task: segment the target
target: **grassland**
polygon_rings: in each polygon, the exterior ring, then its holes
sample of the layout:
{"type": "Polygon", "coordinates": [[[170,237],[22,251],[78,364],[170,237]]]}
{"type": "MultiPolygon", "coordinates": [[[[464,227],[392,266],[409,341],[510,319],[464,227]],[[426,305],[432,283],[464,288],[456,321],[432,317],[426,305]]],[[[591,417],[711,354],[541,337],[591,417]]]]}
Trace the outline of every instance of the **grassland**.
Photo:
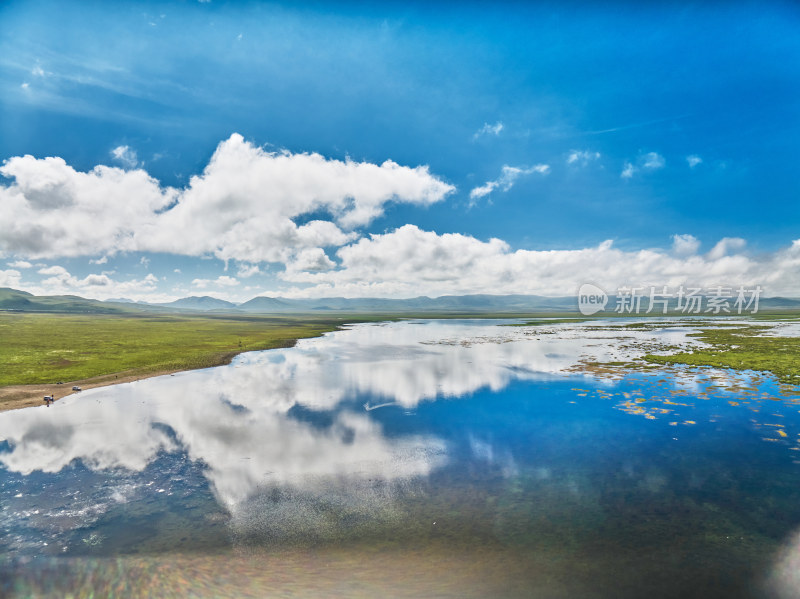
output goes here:
{"type": "Polygon", "coordinates": [[[145,376],[150,373],[204,368],[227,363],[240,352],[290,346],[298,339],[315,336],[334,329],[343,322],[344,318],[326,317],[294,318],[290,317],[143,315],[0,313],[0,386],[41,384],[82,380],[112,373],[145,376]]]}
{"type": "MultiPolygon", "coordinates": [[[[171,372],[216,366],[227,363],[240,352],[292,346],[297,339],[316,336],[335,329],[343,323],[393,319],[390,315],[368,314],[289,316],[272,316],[188,314],[94,314],[14,312],[0,312],[0,410],[39,404],[43,394],[52,394],[59,398],[70,393],[71,384],[91,387],[171,372]]],[[[710,346],[689,352],[680,351],[670,355],[648,355],[643,359],[654,364],[682,364],[765,371],[775,374],[782,383],[800,384],[800,338],[763,336],[768,327],[754,320],[751,324],[736,323],[707,326],[693,335],[710,346]]],[[[591,318],[528,315],[526,325],[583,322],[591,318]]],[[[795,320],[799,313],[758,316],[762,320],[795,320]]],[[[426,317],[465,317],[458,314],[430,314],[426,317]]],[[[640,323],[626,324],[630,327],[653,326],[645,319],[640,323]]],[[[506,315],[488,314],[481,317],[510,317],[506,315]]]]}
{"type": "MultiPolygon", "coordinates": [[[[660,364],[683,364],[695,366],[708,366],[741,370],[752,370],[769,372],[775,375],[780,382],[796,385],[800,384],[800,338],[769,336],[763,334],[772,327],[757,324],[732,326],[719,326],[704,329],[692,335],[710,346],[689,352],[681,352],[669,355],[648,355],[644,357],[648,362],[660,364]]],[[[781,319],[776,316],[765,320],[781,319]]]]}

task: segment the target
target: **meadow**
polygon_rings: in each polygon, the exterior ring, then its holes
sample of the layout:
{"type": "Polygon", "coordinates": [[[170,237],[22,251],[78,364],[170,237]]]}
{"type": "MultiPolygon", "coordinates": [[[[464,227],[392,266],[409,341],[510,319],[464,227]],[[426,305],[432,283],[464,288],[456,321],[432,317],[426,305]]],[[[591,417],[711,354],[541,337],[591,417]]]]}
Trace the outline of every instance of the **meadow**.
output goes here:
{"type": "Polygon", "coordinates": [[[320,317],[283,317],[184,315],[142,315],[8,313],[0,313],[0,387],[78,381],[113,373],[144,376],[155,373],[203,368],[227,363],[240,352],[292,346],[297,339],[317,336],[335,329],[346,321],[353,322],[354,318],[320,317]]]}
{"type": "MultiPolygon", "coordinates": [[[[660,364],[681,364],[769,372],[775,375],[780,382],[795,385],[800,384],[800,338],[771,336],[765,334],[771,327],[754,323],[734,326],[719,326],[704,328],[699,332],[690,335],[709,345],[709,347],[687,352],[680,352],[669,355],[649,355],[644,358],[649,362],[660,364]]],[[[763,318],[769,320],[791,319],[786,317],[773,316],[763,318]]],[[[790,316],[796,319],[796,313],[790,316]]]]}
{"type": "MultiPolygon", "coordinates": [[[[321,335],[347,322],[389,320],[397,317],[375,314],[263,316],[227,314],[170,314],[166,313],[94,314],[19,312],[0,312],[0,387],[77,382],[104,377],[107,384],[117,378],[144,377],[162,373],[211,367],[228,363],[237,353],[291,346],[299,339],[321,335]]],[[[771,372],[783,383],[800,384],[800,338],[765,336],[766,327],[755,320],[750,324],[727,325],[717,322],[694,335],[710,347],[664,355],[646,355],[645,360],[651,363],[717,367],[771,372]]],[[[532,320],[530,315],[523,326],[543,325],[590,320],[586,318],[569,318],[556,315],[532,320]]],[[[759,316],[763,320],[793,320],[799,318],[796,313],[759,316]]],[[[649,326],[647,319],[628,327],[649,326]]],[[[438,318],[464,316],[455,314],[439,314],[438,318]]],[[[482,317],[500,317],[493,314],[482,317]]]]}

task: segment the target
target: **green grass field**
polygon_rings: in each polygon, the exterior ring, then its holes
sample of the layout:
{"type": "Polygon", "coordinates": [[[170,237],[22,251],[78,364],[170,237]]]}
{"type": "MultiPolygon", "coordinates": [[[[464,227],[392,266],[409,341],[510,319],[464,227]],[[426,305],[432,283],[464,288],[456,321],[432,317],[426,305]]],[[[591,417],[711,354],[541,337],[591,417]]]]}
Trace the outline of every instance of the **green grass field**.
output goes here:
{"type": "MultiPolygon", "coordinates": [[[[660,364],[685,364],[695,366],[709,366],[742,370],[751,370],[771,372],[783,383],[800,384],[800,338],[767,336],[762,334],[771,327],[753,324],[728,327],[720,326],[712,328],[704,328],[701,332],[691,335],[712,346],[689,352],[682,352],[670,355],[649,355],[644,358],[649,362],[660,364]]],[[[765,316],[764,320],[779,319],[765,316]]]]}
{"type": "Polygon", "coordinates": [[[287,317],[143,315],[0,313],[0,386],[75,381],[112,373],[145,374],[161,371],[203,368],[226,363],[236,354],[245,351],[291,346],[296,339],[316,336],[332,330],[344,322],[353,322],[360,319],[328,317],[287,317]]]}
{"type": "MultiPolygon", "coordinates": [[[[390,315],[290,316],[136,314],[64,314],[0,312],[0,386],[66,382],[119,373],[142,376],[157,372],[196,369],[224,364],[240,352],[291,346],[297,339],[317,336],[346,322],[354,322],[392,319],[390,315]]],[[[645,359],[650,363],[681,364],[767,371],[774,373],[782,382],[800,384],[800,338],[772,337],[761,336],[765,328],[754,322],[750,325],[704,327],[696,336],[712,347],[670,355],[648,355],[645,359]]],[[[526,324],[555,324],[561,322],[582,322],[582,318],[556,318],[531,320],[526,324]]],[[[758,316],[761,321],[798,319],[798,313],[758,316]]],[[[645,320],[627,327],[650,326],[645,320]]]]}

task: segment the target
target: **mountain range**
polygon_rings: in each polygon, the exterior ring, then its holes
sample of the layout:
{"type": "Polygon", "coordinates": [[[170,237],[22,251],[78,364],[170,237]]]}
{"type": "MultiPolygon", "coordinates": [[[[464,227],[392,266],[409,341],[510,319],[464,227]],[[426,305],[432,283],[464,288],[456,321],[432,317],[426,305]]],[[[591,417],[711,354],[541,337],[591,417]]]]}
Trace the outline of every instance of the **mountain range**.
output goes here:
{"type": "MultiPolygon", "coordinates": [[[[207,296],[193,296],[162,304],[153,304],[122,299],[99,301],[72,295],[56,296],[36,296],[30,293],[9,288],[0,288],[0,311],[118,314],[150,312],[234,313],[265,314],[338,313],[415,314],[465,314],[498,313],[518,314],[531,313],[578,313],[576,296],[551,297],[532,295],[451,295],[432,298],[424,296],[402,299],[370,298],[331,298],[297,299],[260,296],[239,304],[207,296]]],[[[800,298],[760,298],[759,308],[766,310],[800,310],[800,298]]],[[[608,305],[615,305],[612,296],[608,305]]]]}

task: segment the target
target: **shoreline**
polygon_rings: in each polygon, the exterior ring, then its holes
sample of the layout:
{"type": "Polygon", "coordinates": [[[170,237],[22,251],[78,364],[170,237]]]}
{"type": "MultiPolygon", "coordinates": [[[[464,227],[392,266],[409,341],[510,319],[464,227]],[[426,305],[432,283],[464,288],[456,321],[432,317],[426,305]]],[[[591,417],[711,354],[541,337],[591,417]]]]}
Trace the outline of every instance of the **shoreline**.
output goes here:
{"type": "MultiPolygon", "coordinates": [[[[149,372],[127,372],[113,373],[76,381],[65,381],[61,384],[54,383],[48,384],[13,385],[0,388],[0,412],[45,405],[43,399],[44,395],[50,395],[57,401],[65,397],[81,393],[81,391],[72,391],[72,386],[79,386],[83,390],[126,383],[181,372],[186,372],[192,369],[167,369],[149,372]]],[[[226,364],[221,363],[211,367],[221,366],[226,364]]]]}
{"type": "MultiPolygon", "coordinates": [[[[568,370],[572,372],[582,372],[588,370],[602,370],[606,375],[633,369],[639,370],[643,367],[666,367],[672,365],[718,368],[730,368],[736,371],[754,370],[774,375],[779,383],[797,385],[800,375],[791,357],[800,342],[799,337],[764,336],[751,329],[762,328],[768,321],[739,326],[733,329],[703,328],[692,336],[710,345],[706,348],[698,348],[687,354],[685,349],[676,353],[653,355],[652,350],[641,357],[641,363],[635,365],[631,363],[582,364],[568,370]],[[771,356],[772,360],[766,364],[762,362],[764,354],[771,356]],[[774,361],[783,357],[788,358],[788,363],[774,361]]],[[[0,412],[44,405],[43,397],[50,394],[55,401],[80,392],[71,390],[74,385],[84,390],[136,381],[155,377],[230,364],[234,357],[243,353],[293,347],[301,339],[317,337],[342,328],[343,324],[362,322],[358,318],[315,333],[278,341],[273,347],[232,351],[218,357],[218,362],[192,368],[166,368],[149,370],[145,368],[110,373],[79,380],[49,383],[14,385],[0,387],[0,412]]],[[[525,323],[521,326],[531,326],[535,323],[525,323]]]]}
{"type": "Polygon", "coordinates": [[[163,368],[148,369],[147,367],[103,374],[79,380],[65,381],[61,383],[40,383],[0,386],[0,412],[46,405],[42,399],[49,394],[55,401],[81,392],[71,390],[74,385],[84,390],[126,383],[172,374],[227,365],[238,355],[254,351],[267,351],[273,349],[282,349],[294,347],[302,339],[314,338],[339,330],[344,326],[363,321],[358,319],[354,319],[329,324],[313,332],[286,338],[273,339],[268,347],[245,349],[233,349],[215,354],[217,360],[195,367],[163,368]]]}
{"type": "Polygon", "coordinates": [[[235,357],[241,354],[256,351],[268,351],[272,349],[283,349],[294,347],[300,339],[319,337],[340,327],[327,331],[323,331],[316,335],[283,340],[273,347],[258,349],[247,349],[239,351],[232,351],[225,354],[224,358],[217,363],[206,365],[196,368],[182,368],[147,370],[130,370],[100,375],[90,378],[59,383],[50,383],[15,385],[0,387],[0,412],[15,410],[45,405],[43,399],[47,395],[53,396],[53,402],[89,389],[127,383],[172,374],[222,366],[230,364],[235,357]],[[73,385],[80,387],[81,391],[72,390],[73,385]]]}

